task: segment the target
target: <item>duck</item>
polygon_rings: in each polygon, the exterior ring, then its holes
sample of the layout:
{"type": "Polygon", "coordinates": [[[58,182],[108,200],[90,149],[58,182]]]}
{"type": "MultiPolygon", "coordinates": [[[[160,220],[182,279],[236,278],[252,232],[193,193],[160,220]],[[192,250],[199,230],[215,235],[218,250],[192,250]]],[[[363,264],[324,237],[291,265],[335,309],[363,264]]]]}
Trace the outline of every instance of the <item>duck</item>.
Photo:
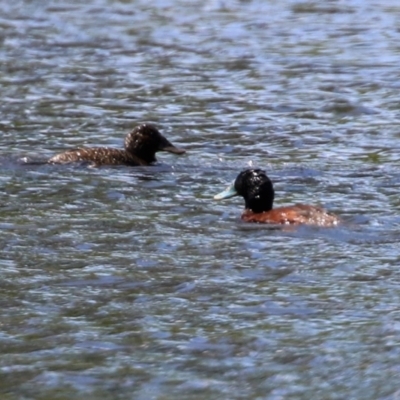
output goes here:
{"type": "Polygon", "coordinates": [[[63,164],[75,162],[89,162],[92,166],[109,165],[146,166],[157,161],[154,153],[160,151],[165,151],[176,154],[182,154],[186,151],[176,147],[162,135],[154,125],[147,123],[143,123],[134,128],[125,138],[124,145],[124,149],[120,149],[104,147],[81,148],[65,151],[50,158],[47,162],[50,164],[63,164]]]}
{"type": "Polygon", "coordinates": [[[263,169],[247,169],[239,173],[233,184],[220,193],[214,196],[215,200],[227,199],[236,196],[243,196],[245,203],[245,209],[242,214],[241,219],[246,222],[271,224],[310,225],[325,227],[330,227],[338,225],[340,221],[339,217],[326,211],[323,208],[304,204],[298,204],[283,207],[273,208],[274,198],[275,194],[272,182],[263,169]]]}

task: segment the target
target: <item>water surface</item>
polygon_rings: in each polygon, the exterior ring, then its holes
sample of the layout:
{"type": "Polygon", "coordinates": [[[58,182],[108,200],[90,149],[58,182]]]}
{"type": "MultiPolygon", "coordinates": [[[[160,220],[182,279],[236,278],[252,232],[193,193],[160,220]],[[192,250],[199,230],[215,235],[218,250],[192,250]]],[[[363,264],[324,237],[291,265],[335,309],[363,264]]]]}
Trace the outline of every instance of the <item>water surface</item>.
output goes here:
{"type": "Polygon", "coordinates": [[[394,1],[205,1],[102,1],[18,1],[1,3],[0,32],[0,166],[0,262],[1,278],[0,349],[0,391],[2,399],[274,399],[396,399],[400,397],[399,234],[400,215],[399,132],[399,30],[400,6],[394,1]],[[212,198],[249,165],[265,168],[276,186],[276,205],[296,203],[320,204],[344,218],[344,225],[333,229],[312,228],[282,229],[241,223],[242,198],[216,203],[212,198]],[[156,166],[87,168],[81,165],[57,166],[23,163],[20,159],[43,160],[62,150],[84,145],[121,147],[125,133],[143,121],[154,123],[173,143],[189,151],[182,157],[160,152],[156,166]]]}

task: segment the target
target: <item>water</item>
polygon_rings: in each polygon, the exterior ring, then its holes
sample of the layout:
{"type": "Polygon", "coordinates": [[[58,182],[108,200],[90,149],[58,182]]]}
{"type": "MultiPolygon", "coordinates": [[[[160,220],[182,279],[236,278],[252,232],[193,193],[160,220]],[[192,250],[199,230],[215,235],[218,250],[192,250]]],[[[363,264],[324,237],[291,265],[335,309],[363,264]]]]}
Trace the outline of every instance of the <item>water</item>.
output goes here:
{"type": "Polygon", "coordinates": [[[272,399],[400,399],[399,190],[399,29],[400,5],[395,1],[192,1],[174,0],[152,1],[24,1],[1,2],[0,33],[0,132],[0,242],[1,298],[0,327],[0,391],[2,399],[272,399]],[[281,229],[241,223],[242,198],[216,202],[212,199],[249,164],[265,168],[275,184],[277,205],[299,202],[322,205],[341,216],[346,223],[334,229],[311,228],[281,229]],[[125,134],[135,125],[144,121],[156,124],[169,140],[188,151],[183,157],[160,152],[157,166],[88,168],[81,166],[26,165],[19,159],[43,160],[64,149],[85,145],[121,147],[125,134]]]}

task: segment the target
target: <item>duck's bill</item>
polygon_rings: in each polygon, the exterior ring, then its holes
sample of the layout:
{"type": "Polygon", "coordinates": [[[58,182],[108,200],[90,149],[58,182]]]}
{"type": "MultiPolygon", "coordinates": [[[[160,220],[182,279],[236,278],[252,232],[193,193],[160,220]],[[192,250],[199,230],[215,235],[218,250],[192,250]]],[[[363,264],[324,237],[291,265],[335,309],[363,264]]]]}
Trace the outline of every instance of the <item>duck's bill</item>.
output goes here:
{"type": "Polygon", "coordinates": [[[160,151],[164,151],[176,154],[182,154],[186,152],[185,150],[175,147],[169,140],[164,137],[161,137],[161,142],[158,149],[160,151]]]}
{"type": "Polygon", "coordinates": [[[186,152],[185,150],[178,148],[172,145],[169,145],[162,148],[162,151],[165,151],[176,154],[182,154],[186,152]]]}
{"type": "Polygon", "coordinates": [[[214,199],[217,200],[225,199],[233,197],[238,195],[238,194],[234,186],[234,184],[232,184],[223,191],[220,193],[214,196],[214,199]]]}

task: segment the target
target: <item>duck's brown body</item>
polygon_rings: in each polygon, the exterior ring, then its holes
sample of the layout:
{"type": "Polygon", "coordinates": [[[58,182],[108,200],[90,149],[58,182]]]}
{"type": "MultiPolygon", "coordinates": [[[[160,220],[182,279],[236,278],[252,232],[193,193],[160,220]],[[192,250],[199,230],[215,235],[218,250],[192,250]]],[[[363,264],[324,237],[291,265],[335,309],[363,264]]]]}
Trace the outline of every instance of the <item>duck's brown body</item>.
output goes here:
{"type": "Polygon", "coordinates": [[[149,124],[141,124],[126,136],[124,149],[118,149],[102,147],[92,148],[80,148],[64,152],[56,155],[49,159],[47,163],[56,164],[60,164],[75,162],[87,162],[95,166],[106,165],[126,165],[131,166],[148,165],[156,161],[155,154],[159,151],[166,151],[177,154],[183,154],[185,151],[174,146],[153,126],[149,124]]]}
{"type": "Polygon", "coordinates": [[[77,149],[67,151],[54,156],[47,162],[52,163],[61,163],[84,162],[90,162],[96,165],[124,165],[131,166],[148,165],[148,163],[132,154],[128,153],[126,150],[110,148],[79,148],[77,149]]]}
{"type": "Polygon", "coordinates": [[[246,209],[241,216],[242,220],[246,222],[251,222],[273,224],[289,224],[294,225],[303,224],[321,226],[337,226],[340,220],[337,216],[328,213],[322,208],[309,205],[298,204],[292,206],[280,207],[267,211],[259,213],[254,213],[252,210],[246,209]]]}

